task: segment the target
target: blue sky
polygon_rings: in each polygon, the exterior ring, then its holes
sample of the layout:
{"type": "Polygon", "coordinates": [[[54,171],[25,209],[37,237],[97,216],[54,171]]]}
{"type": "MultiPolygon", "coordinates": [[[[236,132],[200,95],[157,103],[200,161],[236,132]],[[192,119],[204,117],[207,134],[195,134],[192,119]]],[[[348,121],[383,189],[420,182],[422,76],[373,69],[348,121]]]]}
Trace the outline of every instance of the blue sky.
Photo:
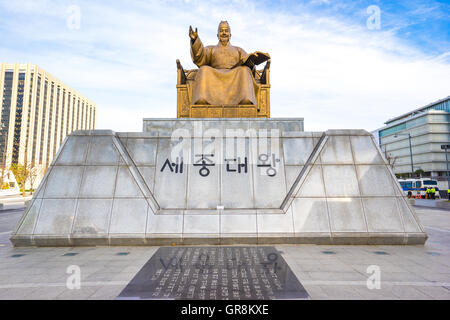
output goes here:
{"type": "Polygon", "coordinates": [[[129,0],[125,1],[45,0],[0,0],[0,61],[37,64],[97,103],[99,108],[97,127],[123,131],[141,131],[143,117],[176,117],[176,72],[175,61],[178,57],[186,69],[195,67],[190,60],[188,32],[189,24],[198,27],[200,37],[205,44],[215,44],[217,25],[220,20],[229,20],[232,31],[231,43],[251,52],[257,50],[271,53],[272,58],[271,75],[271,117],[304,117],[306,131],[320,131],[333,128],[360,128],[372,130],[382,126],[387,119],[450,95],[450,3],[446,1],[420,0],[398,1],[345,1],[323,0],[291,1],[213,1],[179,0],[157,1],[129,0]],[[369,6],[380,8],[380,29],[368,29],[367,21],[371,14],[366,11],[369,6]],[[74,6],[80,10],[80,28],[70,28],[70,9],[74,6]]]}

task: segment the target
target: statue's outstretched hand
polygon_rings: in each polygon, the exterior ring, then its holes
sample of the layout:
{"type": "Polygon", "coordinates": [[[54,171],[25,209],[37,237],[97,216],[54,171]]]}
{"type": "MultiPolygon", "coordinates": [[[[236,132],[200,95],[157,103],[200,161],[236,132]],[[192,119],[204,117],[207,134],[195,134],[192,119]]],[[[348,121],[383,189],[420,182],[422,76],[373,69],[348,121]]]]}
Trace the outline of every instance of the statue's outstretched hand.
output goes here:
{"type": "Polygon", "coordinates": [[[193,42],[194,41],[198,38],[198,30],[196,27],[195,31],[193,30],[191,26],[190,25],[189,32],[189,36],[193,42]]]}

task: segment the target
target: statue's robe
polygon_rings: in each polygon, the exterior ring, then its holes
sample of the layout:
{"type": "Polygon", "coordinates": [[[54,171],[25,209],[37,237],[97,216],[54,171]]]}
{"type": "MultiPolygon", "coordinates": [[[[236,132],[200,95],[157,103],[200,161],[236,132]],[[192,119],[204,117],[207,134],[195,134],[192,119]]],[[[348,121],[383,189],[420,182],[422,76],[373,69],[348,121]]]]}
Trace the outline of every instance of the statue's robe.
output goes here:
{"type": "Polygon", "coordinates": [[[233,46],[229,43],[225,46],[219,42],[217,46],[208,46],[204,47],[198,36],[195,42],[191,41],[191,55],[193,61],[199,68],[192,87],[192,104],[201,104],[206,103],[212,105],[225,105],[252,104],[257,105],[256,97],[258,86],[253,77],[249,67],[241,65],[245,62],[248,55],[243,49],[233,46]]]}

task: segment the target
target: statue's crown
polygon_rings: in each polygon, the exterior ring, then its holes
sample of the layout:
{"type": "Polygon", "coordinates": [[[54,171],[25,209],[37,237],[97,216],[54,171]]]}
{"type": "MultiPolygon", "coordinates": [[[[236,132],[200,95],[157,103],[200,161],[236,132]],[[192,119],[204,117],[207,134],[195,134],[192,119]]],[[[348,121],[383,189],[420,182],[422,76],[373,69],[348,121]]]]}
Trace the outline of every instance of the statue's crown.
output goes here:
{"type": "Polygon", "coordinates": [[[228,27],[230,33],[231,33],[231,29],[229,25],[228,21],[224,20],[226,21],[221,21],[218,26],[218,34],[220,31],[220,27],[222,24],[226,24],[228,27]]]}

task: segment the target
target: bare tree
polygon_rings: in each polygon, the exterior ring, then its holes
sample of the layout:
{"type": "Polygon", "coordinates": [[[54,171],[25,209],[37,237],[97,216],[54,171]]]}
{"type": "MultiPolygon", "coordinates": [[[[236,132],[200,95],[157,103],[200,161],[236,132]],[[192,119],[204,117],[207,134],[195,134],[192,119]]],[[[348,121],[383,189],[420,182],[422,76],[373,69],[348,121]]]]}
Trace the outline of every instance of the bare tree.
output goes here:
{"type": "Polygon", "coordinates": [[[17,182],[22,190],[22,196],[25,196],[25,188],[27,180],[28,180],[29,172],[27,165],[13,164],[12,163],[11,170],[15,177],[17,182]]]}
{"type": "Polygon", "coordinates": [[[0,183],[0,188],[3,188],[5,175],[8,171],[9,168],[7,168],[6,163],[6,153],[7,147],[6,149],[7,137],[7,132],[4,131],[6,130],[1,130],[5,127],[4,123],[2,123],[0,129],[0,139],[3,143],[3,147],[1,157],[1,167],[0,172],[1,170],[0,183]]]}
{"type": "Polygon", "coordinates": [[[30,163],[28,166],[28,170],[29,172],[28,176],[28,180],[30,184],[30,188],[31,196],[33,193],[33,188],[37,178],[38,178],[39,174],[39,168],[35,166],[35,164],[34,163],[30,163]]]}
{"type": "Polygon", "coordinates": [[[389,155],[386,150],[386,146],[384,149],[385,158],[388,162],[388,163],[392,170],[394,169],[394,166],[397,159],[397,157],[392,157],[390,153],[389,155]]]}

